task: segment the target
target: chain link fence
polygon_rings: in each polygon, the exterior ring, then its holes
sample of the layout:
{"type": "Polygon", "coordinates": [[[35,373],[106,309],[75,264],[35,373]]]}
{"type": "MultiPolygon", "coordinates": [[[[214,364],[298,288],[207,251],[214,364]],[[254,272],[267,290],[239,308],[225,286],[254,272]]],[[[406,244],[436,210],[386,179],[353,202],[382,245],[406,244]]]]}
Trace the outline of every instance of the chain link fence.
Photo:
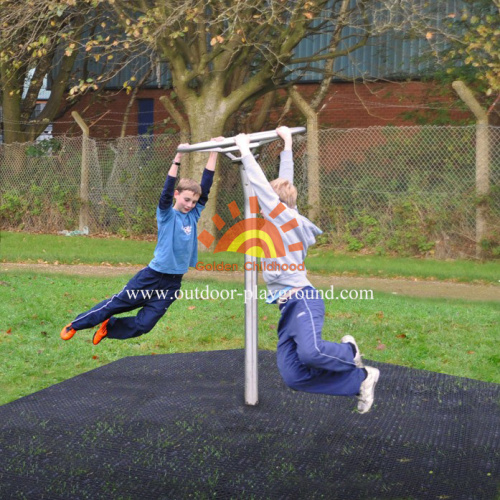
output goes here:
{"type": "MultiPolygon", "coordinates": [[[[307,140],[305,136],[294,136],[295,180],[299,195],[297,208],[306,215],[312,205],[316,205],[316,222],[324,231],[319,243],[329,243],[340,249],[409,255],[432,255],[438,258],[474,256],[476,241],[476,210],[479,203],[487,207],[487,233],[482,243],[486,256],[500,257],[500,128],[489,127],[490,145],[490,194],[480,199],[476,194],[476,126],[452,127],[422,126],[418,127],[374,127],[363,129],[323,129],[319,136],[319,185],[314,188],[315,199],[309,195],[307,140]]],[[[159,135],[121,138],[110,141],[83,140],[63,136],[35,143],[0,145],[0,220],[3,229],[52,233],[80,228],[82,203],[80,198],[82,163],[82,153],[85,147],[88,166],[88,225],[90,234],[109,234],[142,236],[156,234],[155,208],[179,140],[177,135],[159,135]]],[[[222,155],[219,167],[220,178],[217,185],[216,212],[225,220],[230,220],[228,204],[235,201],[243,213],[244,200],[238,166],[222,155]]],[[[278,175],[280,141],[263,146],[258,159],[270,180],[278,175]]]]}

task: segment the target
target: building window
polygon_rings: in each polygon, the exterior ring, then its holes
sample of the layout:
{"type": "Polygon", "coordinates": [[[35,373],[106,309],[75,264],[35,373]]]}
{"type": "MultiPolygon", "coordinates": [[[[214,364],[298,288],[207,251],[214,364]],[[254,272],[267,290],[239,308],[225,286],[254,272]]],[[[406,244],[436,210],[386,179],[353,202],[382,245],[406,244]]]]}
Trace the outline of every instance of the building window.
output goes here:
{"type": "Polygon", "coordinates": [[[150,98],[144,99],[138,99],[138,135],[153,135],[154,115],[154,99],[150,98]]]}

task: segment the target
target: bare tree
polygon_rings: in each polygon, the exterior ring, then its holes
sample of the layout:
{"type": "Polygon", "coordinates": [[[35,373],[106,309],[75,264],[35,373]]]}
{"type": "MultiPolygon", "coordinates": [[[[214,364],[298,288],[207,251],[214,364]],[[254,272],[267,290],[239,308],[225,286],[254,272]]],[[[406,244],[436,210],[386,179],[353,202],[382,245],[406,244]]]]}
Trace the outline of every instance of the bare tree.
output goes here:
{"type": "Polygon", "coordinates": [[[77,53],[74,49],[80,40],[85,22],[85,12],[89,10],[88,4],[74,2],[73,8],[57,2],[49,2],[45,0],[23,1],[0,0],[0,82],[1,86],[4,129],[4,139],[5,143],[22,142],[33,140],[42,132],[58,113],[71,73],[77,53]],[[35,119],[34,114],[38,96],[46,77],[57,65],[57,70],[54,74],[51,94],[43,111],[35,119]]]}
{"type": "Polygon", "coordinates": [[[476,92],[483,106],[489,108],[490,124],[500,124],[500,110],[498,106],[500,90],[500,39],[499,35],[500,17],[500,0],[465,0],[459,3],[437,2],[400,2],[405,22],[398,27],[413,35],[426,40],[428,44],[428,50],[420,54],[425,57],[429,68],[427,72],[451,85],[452,81],[461,80],[476,92]]]}
{"type": "Polygon", "coordinates": [[[127,50],[128,43],[120,45],[116,40],[123,32],[116,34],[116,20],[109,18],[115,13],[107,9],[107,4],[83,0],[0,0],[0,83],[1,105],[3,109],[4,142],[9,143],[32,141],[53,121],[66,112],[85,92],[103,90],[101,83],[117,73],[126,64],[131,64],[139,58],[147,47],[138,50],[138,43],[134,45],[135,52],[132,57],[127,50]],[[40,91],[47,78],[50,84],[50,93],[44,109],[35,117],[35,110],[40,91]],[[98,71],[91,73],[90,65],[98,71]],[[71,87],[79,91],[69,91],[71,87]],[[77,58],[81,61],[75,65],[77,58]]]}
{"type": "Polygon", "coordinates": [[[177,0],[166,2],[151,0],[101,0],[115,10],[118,19],[128,36],[127,44],[139,39],[156,51],[158,59],[168,63],[177,100],[169,105],[179,111],[187,120],[193,143],[222,133],[227,122],[243,107],[270,92],[298,81],[305,73],[315,72],[320,79],[330,71],[325,62],[350,53],[364,45],[374,30],[374,23],[381,3],[369,0],[348,1],[342,0],[297,0],[293,1],[273,0],[249,0],[223,1],[177,0]],[[299,43],[307,38],[314,47],[309,55],[303,56],[296,50],[299,43]]]}
{"type": "MultiPolygon", "coordinates": [[[[281,88],[286,88],[301,80],[304,75],[314,73],[324,84],[316,101],[320,100],[332,77],[331,62],[362,47],[377,30],[386,28],[392,21],[392,11],[398,2],[367,0],[346,1],[340,0],[174,0],[166,2],[155,0],[101,0],[100,4],[105,4],[116,12],[117,20],[128,37],[118,42],[128,47],[139,42],[151,48],[160,61],[168,64],[175,98],[165,94],[161,100],[184,134],[189,133],[191,142],[195,143],[223,134],[238,112],[250,109],[262,97],[268,95],[268,103],[272,101],[270,94],[281,88]],[[303,41],[308,41],[313,48],[307,56],[296,48],[303,41]]],[[[188,175],[199,177],[205,160],[202,154],[192,154],[188,175]]],[[[202,227],[212,214],[205,211],[202,227]]]]}

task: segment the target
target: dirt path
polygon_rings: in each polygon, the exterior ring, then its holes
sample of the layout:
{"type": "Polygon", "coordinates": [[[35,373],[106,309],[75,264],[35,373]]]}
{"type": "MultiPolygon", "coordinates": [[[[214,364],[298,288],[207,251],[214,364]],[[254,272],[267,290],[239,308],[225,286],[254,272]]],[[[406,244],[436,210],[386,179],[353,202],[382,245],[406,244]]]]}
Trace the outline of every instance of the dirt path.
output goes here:
{"type": "MultiPolygon", "coordinates": [[[[324,276],[309,274],[309,279],[317,287],[329,287],[333,285],[337,295],[342,289],[365,290],[372,290],[406,296],[463,299],[474,301],[495,301],[500,302],[500,286],[495,284],[489,285],[468,284],[451,282],[401,279],[393,279],[362,277],[324,276]]],[[[29,270],[34,272],[55,273],[78,275],[108,276],[133,275],[144,266],[124,266],[120,267],[108,266],[36,264],[16,263],[1,263],[0,269],[4,271],[13,270],[29,270]]],[[[217,272],[199,271],[191,269],[185,279],[211,279],[223,281],[236,281],[243,282],[243,272],[217,272]]]]}

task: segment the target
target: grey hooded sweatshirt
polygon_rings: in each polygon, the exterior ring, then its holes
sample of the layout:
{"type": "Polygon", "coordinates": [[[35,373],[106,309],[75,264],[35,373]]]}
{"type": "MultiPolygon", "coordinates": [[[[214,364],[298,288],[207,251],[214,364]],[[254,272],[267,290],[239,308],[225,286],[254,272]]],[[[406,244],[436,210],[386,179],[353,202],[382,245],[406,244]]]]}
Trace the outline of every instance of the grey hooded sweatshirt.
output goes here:
{"type": "MultiPolygon", "coordinates": [[[[253,188],[259,202],[264,218],[269,221],[278,229],[286,252],[285,256],[274,258],[262,258],[261,262],[263,278],[267,285],[269,293],[274,295],[285,289],[299,287],[312,286],[308,279],[304,263],[308,248],[316,242],[316,236],[322,234],[321,230],[308,219],[300,214],[296,209],[287,206],[279,200],[279,198],[270,185],[261,168],[251,154],[242,158],[243,167],[250,183],[253,188]],[[271,217],[280,210],[274,210],[280,205],[284,208],[277,216],[271,217]],[[295,225],[294,220],[296,220],[296,226],[289,230],[289,227],[295,225]],[[280,227],[287,224],[284,228],[280,227]]],[[[293,184],[293,159],[292,152],[285,150],[280,154],[280,168],[279,177],[287,179],[293,184]]]]}

